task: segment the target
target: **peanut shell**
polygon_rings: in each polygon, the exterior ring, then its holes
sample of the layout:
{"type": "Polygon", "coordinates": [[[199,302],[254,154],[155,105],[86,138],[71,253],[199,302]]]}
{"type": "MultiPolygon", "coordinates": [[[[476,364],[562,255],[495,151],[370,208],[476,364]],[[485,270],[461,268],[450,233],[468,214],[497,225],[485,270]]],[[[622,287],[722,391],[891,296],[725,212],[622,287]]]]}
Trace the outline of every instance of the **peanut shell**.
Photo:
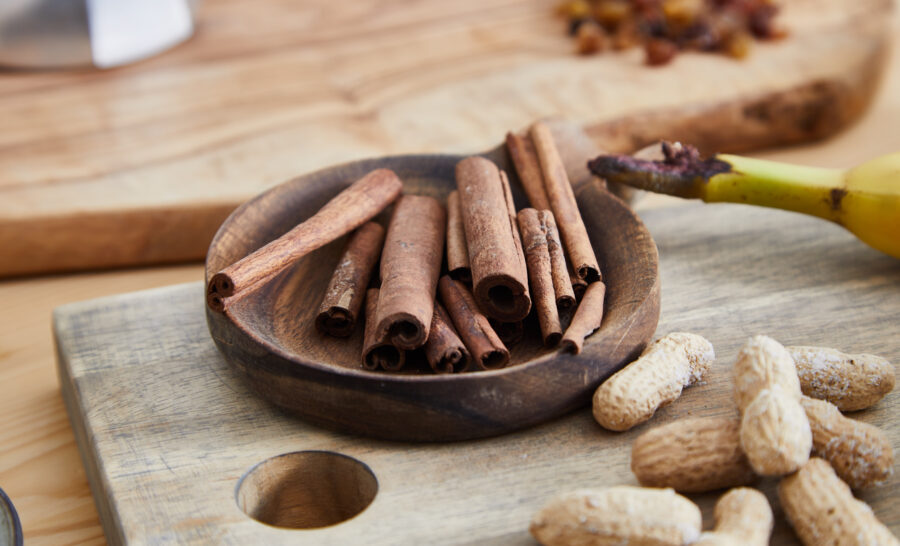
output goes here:
{"type": "Polygon", "coordinates": [[[652,429],[639,436],[632,445],[631,468],[641,485],[651,487],[670,487],[680,492],[701,492],[753,483],[757,478],[740,446],[740,421],[735,418],[692,418],[679,420],[652,429]]]}
{"type": "Polygon", "coordinates": [[[762,390],[750,404],[744,409],[741,421],[740,434],[741,446],[755,472],[763,476],[778,476],[794,472],[808,460],[812,446],[812,437],[809,423],[802,407],[792,395],[786,393],[776,384],[768,389],[762,390]]]}
{"type": "Polygon", "coordinates": [[[765,496],[757,490],[750,488],[736,488],[729,491],[718,500],[715,507],[715,516],[716,524],[713,531],[702,533],[700,539],[693,544],[696,546],[729,546],[733,545],[754,546],[767,546],[774,524],[773,512],[765,496]]]}
{"type": "Polygon", "coordinates": [[[700,380],[709,367],[715,356],[711,343],[701,336],[687,333],[670,333],[650,345],[639,358],[612,376],[598,388],[593,397],[593,415],[598,423],[609,430],[624,431],[650,419],[657,409],[676,400],[684,388],[700,380]]]}
{"type": "Polygon", "coordinates": [[[871,354],[845,354],[835,349],[803,346],[786,347],[795,362],[803,394],[814,398],[826,400],[836,406],[842,411],[855,411],[867,408],[875,404],[895,387],[895,371],[893,365],[885,359],[871,354]]]}
{"type": "Polygon", "coordinates": [[[900,544],[887,527],[878,520],[868,505],[854,498],[848,485],[839,479],[827,461],[819,458],[811,458],[798,472],[782,479],[777,489],[783,510],[801,541],[807,546],[846,545],[896,546],[900,544]]]}
{"type": "Polygon", "coordinates": [[[626,486],[616,486],[602,489],[584,489],[558,495],[549,501],[532,519],[530,531],[534,538],[545,546],[598,546],[628,544],[633,545],[656,545],[660,546],[689,544],[699,538],[702,521],[699,508],[690,500],[677,494],[671,489],[655,489],[626,486]]]}
{"type": "Polygon", "coordinates": [[[760,391],[775,384],[779,385],[787,394],[794,394],[798,399],[801,394],[800,384],[795,365],[790,354],[780,343],[769,337],[758,335],[748,340],[740,351],[733,369],[736,402],[740,410],[749,405],[760,391]]]}
{"type": "Polygon", "coordinates": [[[837,475],[853,489],[860,489],[885,484],[893,473],[893,453],[891,443],[883,432],[875,426],[844,417],[836,406],[826,401],[803,397],[801,402],[810,423],[813,442],[813,454],[826,460],[830,463],[837,475]]]}

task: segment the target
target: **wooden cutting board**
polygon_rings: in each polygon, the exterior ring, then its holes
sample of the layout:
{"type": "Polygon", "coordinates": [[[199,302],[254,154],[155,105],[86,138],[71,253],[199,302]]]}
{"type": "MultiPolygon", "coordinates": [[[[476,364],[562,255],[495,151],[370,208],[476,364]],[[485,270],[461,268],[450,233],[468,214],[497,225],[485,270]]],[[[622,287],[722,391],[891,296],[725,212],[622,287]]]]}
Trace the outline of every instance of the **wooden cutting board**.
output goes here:
{"type": "Polygon", "coordinates": [[[327,0],[248,2],[244,0],[219,0],[201,4],[196,37],[175,50],[138,64],[107,71],[1,74],[0,88],[0,276],[59,270],[201,259],[216,228],[235,206],[268,187],[315,169],[358,158],[405,153],[475,153],[498,144],[507,130],[521,128],[543,116],[561,117],[586,127],[601,147],[621,151],[661,137],[698,140],[732,152],[829,136],[859,116],[871,99],[886,56],[893,0],[792,0],[782,16],[792,35],[778,44],[762,44],[742,63],[715,55],[690,54],[661,69],[646,69],[639,50],[587,58],[576,56],[564,22],[553,15],[558,0],[412,0],[344,3],[327,0]],[[637,115],[647,110],[663,109],[663,114],[637,115]]]}
{"type": "MultiPolygon", "coordinates": [[[[704,384],[692,388],[650,422],[624,434],[606,432],[594,423],[588,409],[522,432],[480,441],[440,444],[391,443],[332,433],[289,417],[252,394],[217,353],[205,325],[201,282],[72,304],[55,310],[54,319],[62,390],[108,540],[112,544],[425,544],[534,544],[527,531],[529,519],[551,494],[568,489],[636,483],[629,469],[630,446],[637,434],[682,416],[735,415],[729,372],[739,346],[752,334],[766,333],[787,344],[823,344],[854,352],[872,352],[900,362],[900,290],[900,262],[868,248],[839,227],[796,214],[734,205],[688,205],[646,212],[644,218],[659,245],[662,286],[662,316],[657,335],[679,330],[700,333],[713,341],[718,357],[704,384]],[[366,464],[378,482],[374,501],[356,517],[334,526],[304,530],[282,529],[261,524],[245,515],[237,504],[276,488],[277,472],[249,482],[251,490],[235,493],[242,476],[260,462],[286,453],[309,450],[338,453],[366,464]]],[[[883,522],[900,535],[900,477],[896,473],[887,485],[860,494],[883,522]]],[[[873,408],[852,416],[883,428],[900,454],[900,391],[894,391],[873,408]]],[[[307,512],[334,505],[341,494],[321,485],[333,467],[314,464],[312,474],[299,473],[291,488],[321,486],[307,512]]],[[[773,479],[758,484],[774,505],[778,522],[773,544],[796,543],[775,501],[773,479]]],[[[693,496],[703,509],[706,526],[711,526],[715,494],[693,496]]],[[[357,485],[349,497],[371,491],[372,481],[357,485]]],[[[356,471],[343,470],[332,482],[341,484],[356,471]]],[[[292,470],[278,465],[282,458],[269,463],[278,471],[292,470]]]]}

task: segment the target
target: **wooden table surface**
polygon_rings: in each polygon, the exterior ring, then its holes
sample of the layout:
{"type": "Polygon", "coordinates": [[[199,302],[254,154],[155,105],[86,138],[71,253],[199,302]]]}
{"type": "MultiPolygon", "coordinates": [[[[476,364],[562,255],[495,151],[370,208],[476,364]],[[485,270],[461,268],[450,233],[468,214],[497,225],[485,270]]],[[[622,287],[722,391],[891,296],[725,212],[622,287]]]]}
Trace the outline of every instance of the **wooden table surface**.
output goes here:
{"type": "MultiPolygon", "coordinates": [[[[54,352],[50,330],[50,313],[53,308],[65,303],[117,293],[202,279],[201,264],[171,267],[20,279],[0,282],[0,388],[0,485],[10,496],[19,512],[28,544],[106,544],[60,394],[54,366],[54,352]]],[[[900,114],[900,55],[896,46],[885,84],[874,106],[859,123],[838,137],[822,144],[766,153],[759,156],[824,166],[847,166],[875,155],[900,150],[900,132],[896,129],[900,114]]],[[[671,205],[675,200],[652,197],[638,203],[638,208],[671,205]]]]}
{"type": "Polygon", "coordinates": [[[0,276],[83,270],[91,267],[161,264],[201,258],[213,232],[235,206],[266,188],[304,172],[364,157],[416,153],[462,153],[496,147],[507,130],[523,128],[539,117],[559,117],[581,125],[606,149],[627,149],[661,137],[699,140],[710,133],[719,135],[716,149],[755,150],[769,142],[800,142],[831,134],[868,104],[890,37],[889,0],[791,0],[780,17],[791,36],[780,43],[760,44],[740,63],[719,55],[685,54],[665,68],[645,70],[639,49],[589,58],[574,55],[564,22],[551,15],[556,0],[385,0],[347,4],[320,0],[269,0],[262,9],[245,0],[219,0],[202,3],[196,35],[182,46],[145,61],[107,71],[15,72],[0,75],[0,276]],[[654,120],[631,116],[662,108],[670,112],[654,120]],[[642,125],[623,139],[622,125],[642,125]]]}

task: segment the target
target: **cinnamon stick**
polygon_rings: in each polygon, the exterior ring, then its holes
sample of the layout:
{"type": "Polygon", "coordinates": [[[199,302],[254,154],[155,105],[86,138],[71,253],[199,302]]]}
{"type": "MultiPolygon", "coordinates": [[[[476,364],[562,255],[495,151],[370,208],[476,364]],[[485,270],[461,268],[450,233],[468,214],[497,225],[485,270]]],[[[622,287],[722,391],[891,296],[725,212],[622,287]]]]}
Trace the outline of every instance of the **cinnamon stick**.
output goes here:
{"type": "Polygon", "coordinates": [[[379,297],[379,288],[372,288],[366,291],[364,339],[362,357],[362,364],[364,368],[375,371],[379,368],[390,371],[396,371],[402,368],[405,363],[405,352],[393,346],[388,339],[378,337],[375,322],[379,297]]]}
{"type": "Polygon", "coordinates": [[[440,297],[459,335],[468,349],[474,363],[478,367],[485,370],[503,368],[508,362],[510,354],[491,326],[486,316],[480,312],[473,296],[463,284],[445,275],[440,279],[439,286],[440,297]]]}
{"type": "Polygon", "coordinates": [[[348,337],[354,330],[365,295],[371,274],[381,252],[385,231],[381,225],[368,221],[355,231],[351,236],[326,289],[315,324],[318,329],[323,333],[338,337],[348,337]]]}
{"type": "Polygon", "coordinates": [[[559,234],[552,212],[548,210],[541,210],[540,214],[541,222],[546,234],[548,252],[550,257],[551,271],[557,308],[561,311],[567,311],[574,308],[576,304],[576,297],[566,261],[559,234]]]}
{"type": "Polygon", "coordinates": [[[377,325],[378,337],[388,339],[399,349],[412,350],[424,345],[428,337],[434,310],[434,299],[442,260],[446,223],[446,215],[443,207],[435,198],[416,195],[406,195],[401,198],[396,205],[389,225],[383,250],[380,270],[382,282],[378,304],[377,325]]]}
{"type": "Polygon", "coordinates": [[[530,138],[520,136],[510,131],[506,137],[507,150],[514,165],[520,182],[532,207],[539,210],[550,210],[550,205],[544,185],[543,174],[533,145],[530,138]]]}
{"type": "Polygon", "coordinates": [[[453,326],[452,321],[446,311],[440,303],[435,303],[432,323],[428,339],[424,347],[426,358],[432,369],[437,373],[446,373],[461,372],[468,366],[470,355],[453,326]]]}
{"type": "Polygon", "coordinates": [[[562,339],[562,348],[576,354],[581,352],[585,338],[601,326],[606,288],[603,282],[595,282],[588,285],[583,298],[578,307],[571,322],[562,339]]]}
{"type": "Polygon", "coordinates": [[[540,162],[548,199],[574,272],[582,279],[590,283],[602,280],[600,268],[589,239],[587,231],[579,211],[570,182],[549,128],[541,122],[536,122],[531,127],[530,134],[540,162]]]}
{"type": "Polygon", "coordinates": [[[527,278],[527,269],[521,237],[518,226],[517,217],[517,213],[508,177],[506,171],[500,170],[501,183],[504,193],[504,197],[507,205],[511,230],[517,257],[519,261],[519,266],[521,270],[526,272],[527,278]]]}
{"type": "Polygon", "coordinates": [[[471,272],[460,203],[458,190],[454,190],[447,197],[447,263],[449,274],[452,278],[466,282],[471,282],[471,272]]]}
{"type": "Polygon", "coordinates": [[[587,281],[579,277],[576,273],[572,271],[570,263],[567,263],[567,273],[570,279],[570,280],[576,300],[576,302],[580,302],[583,298],[588,285],[587,281]]]}
{"type": "Polygon", "coordinates": [[[486,315],[501,321],[517,321],[527,316],[531,306],[526,269],[516,226],[511,213],[514,208],[500,171],[495,164],[484,158],[475,156],[460,161],[456,167],[456,177],[460,200],[473,281],[474,297],[486,315]]]}
{"type": "Polygon", "coordinates": [[[558,312],[553,284],[553,278],[545,226],[543,225],[541,211],[531,208],[520,210],[517,217],[523,242],[532,295],[545,347],[552,347],[557,344],[562,336],[562,329],[558,312]]]}
{"type": "Polygon", "coordinates": [[[283,235],[214,275],[209,281],[207,289],[207,303],[210,309],[219,312],[225,312],[229,302],[252,292],[283,271],[305,255],[352,231],[375,216],[396,199],[401,194],[402,182],[392,170],[378,168],[352,184],[327,203],[315,214],[283,235]]]}

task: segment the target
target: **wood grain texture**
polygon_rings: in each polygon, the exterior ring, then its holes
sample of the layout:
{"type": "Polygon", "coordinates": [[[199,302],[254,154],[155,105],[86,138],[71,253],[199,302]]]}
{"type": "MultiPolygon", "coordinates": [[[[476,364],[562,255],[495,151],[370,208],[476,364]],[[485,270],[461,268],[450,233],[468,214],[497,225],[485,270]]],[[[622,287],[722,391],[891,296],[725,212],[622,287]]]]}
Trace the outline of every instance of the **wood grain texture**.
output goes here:
{"type": "Polygon", "coordinates": [[[106,543],[75,442],[74,436],[60,396],[57,375],[54,368],[54,349],[49,325],[52,309],[61,304],[120,292],[165,285],[202,278],[202,265],[110,272],[88,275],[46,277],[38,279],[7,281],[0,283],[0,296],[6,304],[0,315],[0,392],[0,412],[4,416],[0,432],[0,484],[12,499],[21,518],[27,544],[41,546],[102,545],[106,543]]]}
{"type": "MultiPolygon", "coordinates": [[[[436,376],[408,362],[401,372],[388,374],[361,369],[362,329],[346,340],[320,335],[313,326],[317,304],[341,251],[343,241],[337,241],[297,262],[250,296],[230,303],[225,313],[208,312],[209,331],[229,361],[263,397],[322,426],[383,439],[429,441],[459,440],[490,436],[542,422],[586,403],[596,386],[644,348],[656,326],[659,310],[659,291],[656,249],[650,236],[633,211],[596,181],[582,185],[578,194],[580,206],[592,218],[585,221],[596,252],[606,258],[609,287],[604,330],[587,342],[583,356],[560,354],[543,346],[539,333],[512,348],[509,365],[498,371],[436,376]],[[529,404],[508,402],[528,392],[529,404]],[[545,379],[552,372],[553,382],[545,379]]],[[[375,168],[391,169],[404,181],[404,195],[397,207],[415,199],[438,204],[428,196],[444,199],[456,185],[454,174],[462,156],[400,156],[350,163],[306,175],[272,189],[240,207],[221,227],[210,247],[207,262],[207,279],[225,265],[236,262],[310,215],[350,181],[375,168]]],[[[397,302],[410,298],[411,283],[398,284],[397,302]]],[[[500,201],[503,225],[511,226],[504,193],[500,201]]],[[[503,168],[509,168],[506,158],[499,150],[491,157],[503,168]]],[[[584,164],[571,167],[574,178],[584,180],[584,164]]],[[[383,283],[376,316],[381,317],[385,287],[383,283]]],[[[515,185],[513,198],[524,204],[520,187],[515,185]]],[[[386,271],[382,260],[382,279],[400,278],[386,271]]],[[[391,231],[389,227],[384,256],[388,256],[391,231]]],[[[498,170],[489,160],[478,158],[482,162],[498,170]]],[[[383,318],[378,327],[387,330],[383,318]]]]}
{"type": "MultiPolygon", "coordinates": [[[[0,297],[4,302],[4,310],[0,316],[0,412],[5,416],[0,454],[0,483],[13,500],[20,515],[29,545],[105,544],[105,540],[59,392],[59,384],[53,366],[53,347],[49,333],[49,318],[52,307],[73,301],[203,278],[203,265],[194,265],[27,279],[8,279],[0,282],[0,297]]],[[[760,157],[821,166],[839,167],[861,162],[868,158],[900,149],[900,138],[895,121],[900,113],[900,54],[893,55],[884,89],[873,106],[857,124],[833,139],[813,145],[799,146],[765,153],[760,157]]],[[[639,211],[685,202],[668,196],[646,195],[636,202],[639,211]]],[[[900,31],[900,18],[895,11],[893,27],[900,31]]]]}
{"type": "MultiPolygon", "coordinates": [[[[298,222],[285,227],[281,236],[270,241],[220,270],[212,272],[208,277],[208,306],[218,312],[223,312],[236,300],[245,295],[250,295],[259,287],[265,285],[304,256],[350,233],[379,214],[398,198],[402,190],[403,184],[392,171],[385,169],[376,169],[365,174],[329,199],[326,203],[298,222]]],[[[219,244],[227,245],[231,238],[239,238],[243,234],[220,229],[219,244]]]]}
{"type": "MultiPolygon", "coordinates": [[[[552,494],[574,488],[637,483],[629,468],[630,444],[640,432],[683,416],[735,416],[730,369],[738,350],[748,336],[766,332],[789,344],[828,344],[853,352],[868,351],[900,362],[900,340],[893,333],[900,316],[900,262],[864,246],[839,227],[791,213],[732,205],[690,205],[646,212],[644,219],[659,245],[663,286],[663,318],[657,333],[693,330],[713,342],[718,356],[703,384],[688,389],[676,403],[660,410],[654,419],[624,434],[605,432],[595,424],[588,408],[539,427],[487,440],[444,444],[387,443],[329,432],[289,417],[252,394],[216,351],[204,324],[201,282],[71,305],[55,312],[61,381],[110,543],[142,544],[176,540],[181,543],[354,544],[434,543],[534,544],[527,532],[529,518],[552,494]],[[377,477],[379,490],[373,503],[353,520],[325,529],[297,531],[264,526],[244,516],[235,503],[235,488],[242,473],[266,458],[296,450],[333,450],[365,462],[377,477]]],[[[893,533],[900,533],[899,474],[886,485],[860,494],[893,533]]],[[[900,446],[900,391],[895,391],[872,408],[853,417],[883,428],[896,451],[900,446]]],[[[760,482],[778,518],[772,544],[796,544],[777,503],[774,479],[760,482]]],[[[710,527],[715,494],[695,496],[710,527]]]]}
{"type": "Polygon", "coordinates": [[[587,126],[598,142],[613,151],[662,136],[685,139],[729,151],[806,141],[831,134],[857,118],[872,96],[885,56],[890,0],[796,0],[787,4],[784,20],[793,34],[783,43],[760,45],[744,63],[713,55],[683,54],[669,68],[650,70],[642,67],[640,50],[591,58],[576,56],[564,22],[552,16],[555,0],[524,3],[506,0],[371,2],[351,7],[322,0],[268,2],[264,10],[240,0],[224,0],[201,5],[195,38],[165,55],[117,70],[50,73],[5,73],[0,78],[0,275],[178,261],[201,257],[217,225],[240,203],[263,190],[303,172],[354,159],[401,153],[471,153],[498,143],[509,128],[525,127],[535,119],[555,115],[587,126]],[[665,113],[640,114],[651,108],[665,113]]]}

